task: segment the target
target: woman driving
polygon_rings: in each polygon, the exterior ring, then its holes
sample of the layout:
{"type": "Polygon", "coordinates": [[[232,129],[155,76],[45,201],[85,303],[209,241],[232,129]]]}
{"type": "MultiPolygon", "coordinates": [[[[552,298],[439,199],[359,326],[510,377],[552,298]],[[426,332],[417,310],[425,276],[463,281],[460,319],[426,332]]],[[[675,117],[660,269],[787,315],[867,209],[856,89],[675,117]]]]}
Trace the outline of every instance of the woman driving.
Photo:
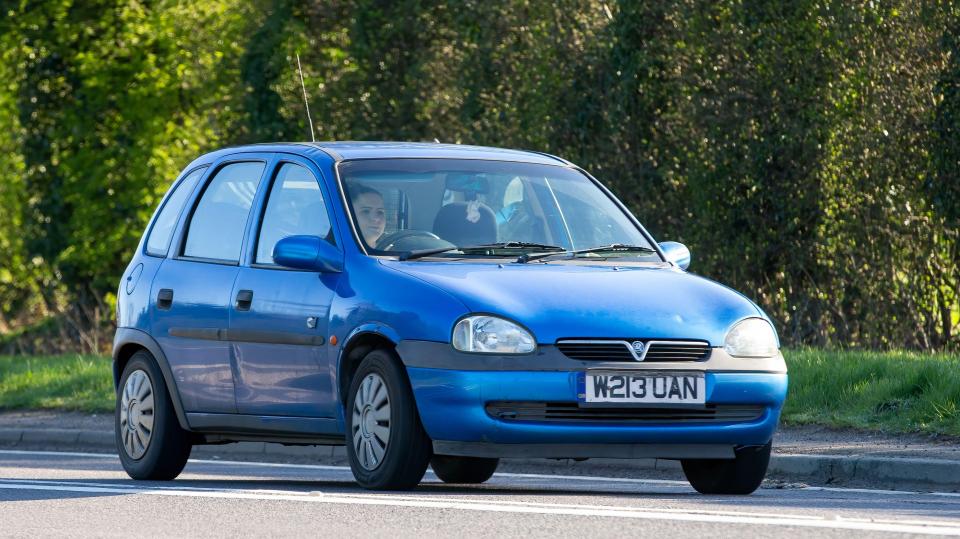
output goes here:
{"type": "Polygon", "coordinates": [[[384,199],[380,192],[368,186],[361,184],[350,190],[352,195],[354,209],[359,227],[364,240],[369,247],[375,247],[385,230],[386,218],[384,199]]]}

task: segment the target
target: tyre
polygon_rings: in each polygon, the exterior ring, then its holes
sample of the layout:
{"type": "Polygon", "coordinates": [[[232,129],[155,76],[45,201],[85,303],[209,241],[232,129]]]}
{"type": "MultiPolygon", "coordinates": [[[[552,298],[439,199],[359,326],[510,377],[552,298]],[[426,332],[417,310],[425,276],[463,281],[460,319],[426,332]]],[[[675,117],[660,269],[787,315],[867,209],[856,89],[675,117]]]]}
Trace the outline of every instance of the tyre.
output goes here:
{"type": "Polygon", "coordinates": [[[743,495],[752,493],[759,487],[766,473],[771,453],[771,442],[763,446],[750,446],[736,449],[734,459],[689,459],[681,461],[685,476],[694,489],[703,494],[734,494],[743,495]]]}
{"type": "Polygon", "coordinates": [[[345,410],[347,455],[355,480],[364,488],[378,490],[403,490],[415,487],[424,475],[432,453],[432,445],[421,424],[408,379],[399,359],[390,350],[376,349],[365,356],[351,382],[345,410]]]}
{"type": "Polygon", "coordinates": [[[115,437],[121,464],[131,478],[141,480],[171,480],[178,476],[188,460],[192,447],[189,434],[180,427],[163,377],[153,357],[144,350],[133,355],[123,370],[118,388],[115,415],[115,437]]]}
{"type": "Polygon", "coordinates": [[[499,463],[499,459],[492,458],[463,457],[439,455],[434,455],[431,461],[431,466],[436,475],[445,483],[478,484],[485,482],[493,475],[499,463]]]}

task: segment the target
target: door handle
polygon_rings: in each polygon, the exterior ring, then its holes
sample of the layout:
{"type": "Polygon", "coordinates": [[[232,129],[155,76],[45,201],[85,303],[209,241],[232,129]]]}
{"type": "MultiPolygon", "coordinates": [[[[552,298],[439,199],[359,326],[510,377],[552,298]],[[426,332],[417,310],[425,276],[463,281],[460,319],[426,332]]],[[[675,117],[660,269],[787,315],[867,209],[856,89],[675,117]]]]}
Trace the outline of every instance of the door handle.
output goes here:
{"type": "Polygon", "coordinates": [[[158,309],[165,310],[169,310],[172,305],[172,302],[174,294],[174,290],[163,288],[165,289],[160,289],[157,298],[157,305],[158,309]]]}
{"type": "Polygon", "coordinates": [[[251,307],[253,296],[253,290],[241,290],[237,292],[236,303],[236,309],[240,311],[249,311],[251,307]]]}

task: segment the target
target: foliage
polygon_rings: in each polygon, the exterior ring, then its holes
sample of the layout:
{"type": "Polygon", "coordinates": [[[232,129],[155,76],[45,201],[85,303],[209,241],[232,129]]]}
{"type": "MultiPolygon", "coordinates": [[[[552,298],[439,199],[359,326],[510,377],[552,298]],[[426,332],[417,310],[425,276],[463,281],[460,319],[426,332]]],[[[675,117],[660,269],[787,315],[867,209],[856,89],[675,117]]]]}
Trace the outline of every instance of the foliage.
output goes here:
{"type": "MultiPolygon", "coordinates": [[[[217,0],[192,4],[127,0],[13,0],[0,21],[0,117],[8,128],[0,132],[0,316],[0,334],[12,334],[48,316],[73,320],[70,326],[106,327],[114,286],[155,205],[180,170],[201,152],[230,144],[309,137],[295,57],[300,54],[318,138],[428,140],[525,148],[558,154],[582,165],[612,187],[658,238],[684,240],[694,253],[694,270],[742,290],[770,313],[786,343],[883,348],[960,349],[960,9],[954,3],[893,0],[863,4],[826,0],[773,3],[748,0],[638,2],[606,0],[397,0],[217,0]]],[[[105,341],[90,338],[76,347],[91,350],[105,341]]]]}
{"type": "Polygon", "coordinates": [[[91,318],[107,317],[112,310],[104,304],[155,206],[181,167],[203,150],[229,141],[222,131],[234,121],[230,104],[236,94],[221,83],[235,79],[238,44],[211,40],[193,32],[199,28],[214,34],[232,26],[241,15],[225,4],[185,8],[172,2],[164,9],[151,10],[137,3],[106,1],[74,3],[66,0],[24,4],[9,14],[15,28],[2,36],[7,44],[3,67],[9,71],[17,115],[10,116],[20,128],[17,134],[19,167],[3,169],[3,197],[17,197],[21,205],[4,206],[13,227],[2,234],[23,239],[6,271],[23,275],[38,285],[25,291],[40,300],[42,313],[58,313],[77,305],[92,313],[91,318]],[[24,261],[30,261],[36,271],[26,273],[24,261]]]}

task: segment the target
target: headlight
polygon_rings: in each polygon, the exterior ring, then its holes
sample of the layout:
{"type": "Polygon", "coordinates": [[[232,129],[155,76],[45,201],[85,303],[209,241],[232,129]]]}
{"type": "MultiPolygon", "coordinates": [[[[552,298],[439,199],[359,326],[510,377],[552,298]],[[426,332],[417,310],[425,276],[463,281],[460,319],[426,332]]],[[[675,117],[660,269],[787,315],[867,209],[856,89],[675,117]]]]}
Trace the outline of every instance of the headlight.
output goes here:
{"type": "Polygon", "coordinates": [[[724,349],[729,355],[737,357],[771,357],[776,355],[778,351],[776,335],[772,327],[766,320],[758,318],[748,318],[734,325],[728,332],[725,338],[724,349]]]}
{"type": "Polygon", "coordinates": [[[453,331],[452,345],[457,350],[465,352],[511,354],[521,354],[533,352],[536,346],[533,336],[527,331],[515,323],[496,317],[479,315],[467,317],[459,321],[453,331]]]}

